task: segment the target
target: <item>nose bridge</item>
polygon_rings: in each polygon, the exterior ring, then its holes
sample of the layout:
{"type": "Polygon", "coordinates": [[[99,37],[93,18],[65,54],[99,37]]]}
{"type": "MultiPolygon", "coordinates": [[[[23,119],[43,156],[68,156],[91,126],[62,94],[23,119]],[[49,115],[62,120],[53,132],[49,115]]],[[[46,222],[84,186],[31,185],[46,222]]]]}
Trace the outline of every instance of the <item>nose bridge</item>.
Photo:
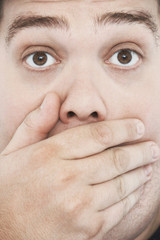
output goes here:
{"type": "Polygon", "coordinates": [[[85,70],[81,68],[81,69],[82,70],[77,73],[77,77],[74,77],[74,82],[73,80],[72,84],[67,91],[65,98],[61,106],[60,113],[60,117],[61,121],[65,123],[69,123],[72,121],[79,121],[88,123],[90,122],[101,121],[105,119],[106,117],[106,109],[102,97],[100,93],[94,84],[93,78],[93,74],[88,74],[88,69],[85,74],[85,70]]]}

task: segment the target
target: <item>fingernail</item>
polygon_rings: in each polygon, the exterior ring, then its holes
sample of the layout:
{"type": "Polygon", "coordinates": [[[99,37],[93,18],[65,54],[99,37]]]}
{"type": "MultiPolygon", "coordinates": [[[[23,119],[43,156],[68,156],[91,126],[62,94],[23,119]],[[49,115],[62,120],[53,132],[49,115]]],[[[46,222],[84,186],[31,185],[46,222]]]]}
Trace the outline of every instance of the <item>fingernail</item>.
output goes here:
{"type": "Polygon", "coordinates": [[[152,170],[152,166],[150,165],[148,165],[144,167],[145,173],[148,178],[152,177],[151,176],[152,170]]]}
{"type": "Polygon", "coordinates": [[[158,160],[158,159],[160,155],[160,151],[158,146],[154,144],[152,144],[151,147],[152,157],[154,161],[158,160]]]}
{"type": "Polygon", "coordinates": [[[137,131],[138,135],[142,136],[143,135],[145,130],[144,125],[141,121],[138,121],[137,124],[137,131]]]}

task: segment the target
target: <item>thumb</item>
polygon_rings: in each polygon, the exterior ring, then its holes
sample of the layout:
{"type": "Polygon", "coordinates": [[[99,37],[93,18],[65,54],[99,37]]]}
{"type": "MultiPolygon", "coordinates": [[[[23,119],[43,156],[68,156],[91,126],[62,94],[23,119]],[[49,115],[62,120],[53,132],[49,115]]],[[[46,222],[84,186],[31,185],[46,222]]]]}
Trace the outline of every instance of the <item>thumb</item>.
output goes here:
{"type": "Polygon", "coordinates": [[[2,153],[3,154],[8,154],[19,149],[29,145],[33,144],[42,140],[46,138],[48,134],[48,133],[55,125],[59,117],[60,100],[57,94],[53,93],[48,93],[44,99],[43,102],[40,107],[36,109],[32,112],[28,114],[22,123],[17,129],[13,137],[7,146],[2,153]]]}

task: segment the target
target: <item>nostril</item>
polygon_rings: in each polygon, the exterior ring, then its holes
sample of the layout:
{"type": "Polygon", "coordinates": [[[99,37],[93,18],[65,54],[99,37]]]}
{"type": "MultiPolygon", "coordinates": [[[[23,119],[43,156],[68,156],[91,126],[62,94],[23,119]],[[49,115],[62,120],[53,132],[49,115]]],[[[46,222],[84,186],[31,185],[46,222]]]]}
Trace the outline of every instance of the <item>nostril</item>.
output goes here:
{"type": "Polygon", "coordinates": [[[67,114],[67,118],[71,118],[75,116],[75,113],[71,111],[70,110],[67,114]]]}
{"type": "Polygon", "coordinates": [[[94,112],[90,115],[94,118],[98,118],[98,113],[96,112],[94,112]]]}
{"type": "MultiPolygon", "coordinates": [[[[75,115],[77,114],[75,112],[71,111],[70,110],[67,114],[67,118],[69,119],[75,117],[76,116],[80,119],[83,120],[84,120],[84,118],[82,119],[82,117],[75,115]]],[[[98,119],[99,116],[97,112],[95,111],[96,112],[92,112],[88,117],[90,116],[95,119],[98,119]]],[[[87,119],[87,115],[85,118],[86,119],[87,119]]]]}

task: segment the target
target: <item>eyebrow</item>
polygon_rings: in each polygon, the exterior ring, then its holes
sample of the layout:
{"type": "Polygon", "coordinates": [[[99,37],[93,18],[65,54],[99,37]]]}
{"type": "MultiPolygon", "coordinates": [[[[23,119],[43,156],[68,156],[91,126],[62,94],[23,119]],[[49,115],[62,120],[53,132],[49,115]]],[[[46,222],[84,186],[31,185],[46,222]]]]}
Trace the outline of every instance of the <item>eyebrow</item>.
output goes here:
{"type": "Polygon", "coordinates": [[[9,44],[9,43],[14,36],[21,30],[32,27],[37,27],[41,28],[44,27],[49,28],[53,28],[66,29],[66,31],[69,27],[69,24],[67,20],[63,16],[61,17],[56,16],[50,17],[52,16],[45,16],[36,15],[32,16],[20,16],[16,17],[12,24],[10,25],[8,29],[8,33],[6,39],[7,43],[9,44]]]}
{"type": "Polygon", "coordinates": [[[157,33],[158,29],[158,27],[154,20],[152,16],[149,12],[145,11],[130,11],[126,12],[120,11],[122,12],[108,12],[100,16],[97,16],[96,21],[97,24],[99,25],[114,24],[119,24],[123,23],[132,24],[140,24],[144,25],[154,33],[154,34],[157,33]]]}
{"type": "MultiPolygon", "coordinates": [[[[69,23],[67,20],[64,16],[58,17],[60,16],[45,16],[35,15],[31,16],[25,15],[24,16],[20,16],[16,17],[9,27],[6,39],[6,41],[9,45],[9,43],[14,36],[21,30],[32,27],[37,27],[41,28],[44,27],[51,28],[55,28],[67,30],[69,29],[69,23]]],[[[101,25],[114,24],[140,24],[146,26],[154,35],[155,36],[158,30],[158,27],[150,13],[145,11],[130,11],[126,12],[120,11],[122,12],[107,12],[95,18],[95,24],[101,25]]]]}

